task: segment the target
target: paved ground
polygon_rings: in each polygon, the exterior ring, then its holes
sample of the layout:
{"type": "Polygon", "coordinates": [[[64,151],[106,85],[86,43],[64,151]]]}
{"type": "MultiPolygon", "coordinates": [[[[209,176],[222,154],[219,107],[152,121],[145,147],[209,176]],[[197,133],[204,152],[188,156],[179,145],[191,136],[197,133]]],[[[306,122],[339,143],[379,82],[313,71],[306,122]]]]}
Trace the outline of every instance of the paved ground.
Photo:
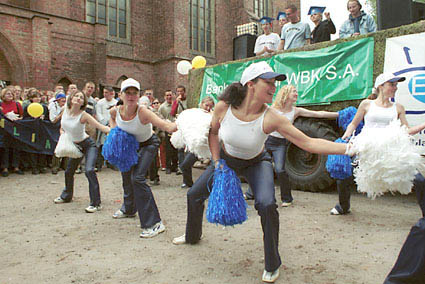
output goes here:
{"type": "MultiPolygon", "coordinates": [[[[103,210],[94,214],[85,214],[84,209],[88,204],[88,185],[84,175],[76,175],[75,197],[73,203],[56,205],[51,201],[59,195],[64,183],[63,171],[56,176],[49,174],[34,176],[28,173],[24,176],[11,175],[0,179],[1,230],[0,235],[0,283],[180,283],[261,283],[261,275],[264,265],[261,227],[253,203],[249,202],[249,220],[242,225],[226,228],[204,222],[204,239],[197,245],[174,246],[171,242],[172,238],[184,234],[186,218],[186,190],[180,189],[181,176],[161,174],[161,186],[152,187],[167,231],[153,239],[139,239],[140,230],[138,218],[118,220],[112,219],[111,215],[120,205],[122,198],[121,179],[118,172],[107,169],[99,173],[103,210]]],[[[354,193],[352,200],[352,214],[345,216],[329,216],[329,209],[333,207],[337,199],[336,193],[311,193],[294,191],[295,204],[288,208],[279,208],[280,218],[280,251],[282,258],[281,276],[276,283],[369,284],[382,283],[393,264],[410,228],[421,216],[414,196],[385,196],[373,201],[354,193]]],[[[195,176],[200,174],[201,170],[195,170],[195,176]]]]}

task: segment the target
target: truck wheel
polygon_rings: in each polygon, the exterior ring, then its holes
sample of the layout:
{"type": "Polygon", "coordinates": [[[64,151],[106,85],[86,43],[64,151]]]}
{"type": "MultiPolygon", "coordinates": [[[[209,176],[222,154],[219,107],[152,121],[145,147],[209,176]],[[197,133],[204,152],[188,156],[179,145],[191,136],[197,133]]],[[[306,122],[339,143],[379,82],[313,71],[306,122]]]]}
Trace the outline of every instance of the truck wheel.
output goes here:
{"type": "MultiPolygon", "coordinates": [[[[329,190],[335,181],[330,177],[326,169],[327,155],[312,154],[297,147],[295,144],[289,143],[287,153],[285,165],[285,169],[288,174],[292,189],[297,189],[305,191],[318,192],[329,190]]],[[[328,140],[334,141],[337,139],[337,135],[331,126],[325,123],[311,119],[300,118],[295,121],[294,125],[304,133],[309,136],[315,138],[322,138],[328,140]]]]}

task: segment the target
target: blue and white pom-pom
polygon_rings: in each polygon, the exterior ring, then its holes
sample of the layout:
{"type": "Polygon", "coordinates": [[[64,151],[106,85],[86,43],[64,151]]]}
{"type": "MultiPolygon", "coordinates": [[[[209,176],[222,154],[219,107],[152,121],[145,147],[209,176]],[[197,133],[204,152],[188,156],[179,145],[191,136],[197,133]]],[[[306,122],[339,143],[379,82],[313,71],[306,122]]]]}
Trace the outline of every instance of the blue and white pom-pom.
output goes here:
{"type": "Polygon", "coordinates": [[[354,162],[357,166],[353,172],[357,186],[357,190],[362,193],[367,193],[368,197],[374,198],[382,195],[387,192],[406,194],[410,193],[417,170],[423,161],[418,148],[414,146],[405,126],[401,126],[400,120],[395,120],[384,128],[364,128],[361,134],[353,137],[350,141],[353,149],[357,154],[356,158],[354,162]]]}
{"type": "Polygon", "coordinates": [[[211,157],[208,145],[208,136],[212,118],[212,115],[199,108],[192,108],[184,111],[180,113],[175,122],[176,122],[178,130],[172,134],[170,140],[174,147],[179,148],[187,147],[185,149],[194,154],[199,158],[206,159],[211,157]]]}
{"type": "MultiPolygon", "coordinates": [[[[338,119],[337,119],[339,128],[340,127],[344,129],[342,130],[346,130],[349,124],[350,124],[354,117],[357,111],[357,109],[355,107],[351,106],[339,111],[338,112],[338,119]]],[[[364,124],[362,120],[357,127],[355,133],[358,134],[360,133],[362,129],[364,124]]]]}
{"type": "MultiPolygon", "coordinates": [[[[349,156],[345,155],[328,155],[326,165],[326,169],[332,178],[338,179],[342,180],[352,176],[352,170],[351,159],[349,156]]],[[[337,143],[347,143],[348,141],[343,140],[340,138],[334,141],[337,143]]]]}
{"type": "Polygon", "coordinates": [[[139,147],[139,143],[133,135],[126,132],[118,127],[114,127],[110,132],[107,137],[102,149],[102,154],[107,161],[113,165],[119,168],[120,172],[128,172],[133,165],[137,164],[139,156],[137,152],[139,147]]]}
{"type": "Polygon", "coordinates": [[[215,170],[214,175],[213,187],[209,198],[207,211],[206,215],[208,222],[228,226],[232,226],[236,224],[242,224],[247,218],[247,212],[246,214],[247,205],[242,192],[240,181],[235,172],[230,168],[227,165],[223,159],[220,159],[218,165],[215,170]]]}

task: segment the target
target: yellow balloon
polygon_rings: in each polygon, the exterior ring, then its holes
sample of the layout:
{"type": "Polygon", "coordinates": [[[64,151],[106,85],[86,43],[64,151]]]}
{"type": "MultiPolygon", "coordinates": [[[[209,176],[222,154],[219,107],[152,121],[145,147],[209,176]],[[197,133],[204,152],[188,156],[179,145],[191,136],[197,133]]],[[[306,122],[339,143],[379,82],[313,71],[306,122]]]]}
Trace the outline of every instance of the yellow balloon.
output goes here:
{"type": "Polygon", "coordinates": [[[43,106],[39,103],[32,103],[28,106],[27,110],[28,114],[35,118],[36,118],[40,117],[43,113],[44,111],[43,106]]]}
{"type": "Polygon", "coordinates": [[[197,56],[193,58],[192,63],[192,67],[196,69],[198,68],[202,68],[206,66],[206,59],[202,56],[197,56]]]}

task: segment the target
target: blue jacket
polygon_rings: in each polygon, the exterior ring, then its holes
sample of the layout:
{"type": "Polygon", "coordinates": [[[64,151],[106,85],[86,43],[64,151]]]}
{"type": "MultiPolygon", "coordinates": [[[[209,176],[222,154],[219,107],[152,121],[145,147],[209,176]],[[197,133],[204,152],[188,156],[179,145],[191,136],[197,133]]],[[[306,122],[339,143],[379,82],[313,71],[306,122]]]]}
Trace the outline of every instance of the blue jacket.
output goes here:
{"type": "MultiPolygon", "coordinates": [[[[373,18],[373,17],[368,14],[367,14],[362,11],[361,14],[360,27],[360,34],[365,34],[373,32],[376,32],[377,28],[376,29],[376,24],[373,18]]],[[[344,22],[341,27],[339,31],[339,34],[340,38],[346,38],[352,36],[354,33],[354,27],[353,18],[350,13],[349,19],[344,22]]]]}

